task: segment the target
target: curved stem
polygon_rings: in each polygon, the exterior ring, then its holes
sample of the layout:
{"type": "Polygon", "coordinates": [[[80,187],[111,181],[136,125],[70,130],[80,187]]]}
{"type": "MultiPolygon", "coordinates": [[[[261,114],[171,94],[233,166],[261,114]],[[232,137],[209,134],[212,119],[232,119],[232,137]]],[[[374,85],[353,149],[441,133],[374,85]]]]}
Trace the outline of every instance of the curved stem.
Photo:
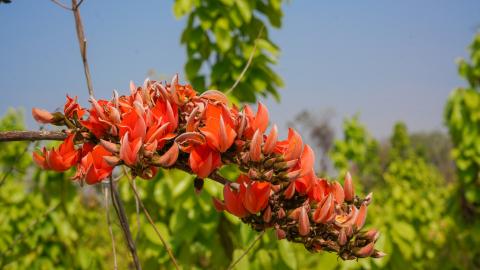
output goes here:
{"type": "Polygon", "coordinates": [[[171,249],[166,241],[160,233],[149,213],[149,212],[144,205],[136,189],[133,185],[131,181],[132,180],[133,180],[126,170],[125,171],[125,167],[122,167],[125,175],[129,178],[129,184],[133,191],[135,196],[147,219],[154,229],[154,230],[161,241],[169,256],[172,262],[177,270],[180,269],[175,257],[171,249]]]}
{"type": "Polygon", "coordinates": [[[110,179],[110,190],[112,202],[119,220],[125,239],[127,243],[127,246],[132,256],[133,261],[136,269],[141,270],[141,265],[137,253],[135,244],[133,240],[128,222],[123,205],[120,198],[118,191],[115,187],[111,176],[110,179]]]}
{"type": "Polygon", "coordinates": [[[265,232],[265,230],[258,235],[241,256],[230,265],[227,269],[229,270],[234,268],[236,264],[238,264],[241,260],[242,258],[246,256],[251,249],[252,249],[256,242],[258,242],[264,234],[265,232]]]}

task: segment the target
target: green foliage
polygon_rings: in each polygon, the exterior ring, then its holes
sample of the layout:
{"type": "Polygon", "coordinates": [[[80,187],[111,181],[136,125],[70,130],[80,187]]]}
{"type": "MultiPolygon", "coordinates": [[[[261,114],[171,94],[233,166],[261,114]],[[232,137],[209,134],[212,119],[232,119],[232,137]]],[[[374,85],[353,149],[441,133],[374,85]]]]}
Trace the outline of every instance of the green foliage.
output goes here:
{"type": "Polygon", "coordinates": [[[361,178],[374,168],[376,172],[381,172],[375,175],[373,190],[374,195],[374,202],[368,217],[373,227],[378,228],[383,234],[378,243],[380,248],[389,254],[381,260],[366,260],[356,266],[368,269],[382,267],[390,269],[403,269],[407,265],[412,269],[435,268],[439,254],[446,242],[448,221],[444,217],[447,209],[445,207],[448,190],[441,175],[435,167],[427,162],[423,157],[417,155],[411,144],[406,126],[402,123],[396,123],[390,142],[390,150],[386,162],[386,167],[382,173],[380,159],[368,155],[368,146],[378,146],[378,142],[370,136],[362,125],[358,121],[358,117],[349,120],[345,120],[344,129],[345,138],[336,142],[332,154],[336,167],[340,171],[349,170],[351,165],[356,167],[354,178],[361,178]],[[345,155],[345,161],[338,158],[345,155]]]}
{"type": "Polygon", "coordinates": [[[452,154],[456,164],[460,183],[459,191],[467,203],[461,208],[466,218],[471,218],[480,214],[480,34],[477,34],[470,48],[471,52],[470,58],[470,62],[463,60],[459,60],[459,74],[468,81],[469,86],[465,88],[459,88],[453,91],[450,95],[445,108],[445,118],[454,146],[452,154]]]}
{"type": "Polygon", "coordinates": [[[199,92],[208,89],[218,89],[222,91],[227,91],[239,77],[247,62],[255,45],[256,39],[257,47],[250,65],[244,76],[233,92],[229,93],[233,102],[255,102],[258,95],[271,95],[279,100],[278,88],[283,86],[283,81],[271,66],[276,63],[280,49],[269,38],[269,25],[276,28],[280,27],[283,14],[281,8],[281,0],[264,0],[260,1],[246,0],[226,0],[218,1],[210,0],[206,1],[194,0],[175,0],[173,8],[174,13],[177,18],[188,16],[186,27],[182,33],[181,42],[186,48],[188,58],[185,67],[186,78],[199,92]]]}
{"type": "Polygon", "coordinates": [[[335,167],[339,170],[339,175],[345,175],[346,171],[350,171],[353,175],[357,175],[365,189],[369,190],[376,182],[380,180],[381,169],[379,157],[379,143],[368,133],[366,129],[359,121],[357,115],[350,119],[345,119],[343,125],[344,139],[335,141],[334,146],[330,154],[335,167]]]}

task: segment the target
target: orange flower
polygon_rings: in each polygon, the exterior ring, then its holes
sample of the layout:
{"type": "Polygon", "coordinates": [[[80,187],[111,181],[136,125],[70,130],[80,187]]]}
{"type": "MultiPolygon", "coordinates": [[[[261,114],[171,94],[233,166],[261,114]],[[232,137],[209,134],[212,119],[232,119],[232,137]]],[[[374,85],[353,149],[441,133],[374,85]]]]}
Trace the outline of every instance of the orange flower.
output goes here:
{"type": "Polygon", "coordinates": [[[268,110],[263,104],[259,102],[258,105],[257,112],[255,116],[254,117],[253,112],[249,106],[247,105],[244,110],[245,113],[249,123],[248,127],[245,131],[245,136],[250,140],[257,129],[263,134],[266,130],[268,126],[269,120],[269,114],[268,110]]]}
{"type": "Polygon", "coordinates": [[[232,145],[236,135],[233,122],[230,116],[225,112],[221,106],[217,106],[212,104],[208,104],[206,108],[205,116],[206,122],[205,126],[199,129],[205,136],[210,147],[214,148],[220,152],[225,152],[232,145]]]}
{"type": "Polygon", "coordinates": [[[69,118],[73,118],[75,112],[79,120],[80,119],[81,119],[85,112],[85,110],[81,108],[81,107],[77,102],[77,96],[76,96],[73,98],[72,98],[68,95],[66,96],[67,100],[67,101],[64,106],[64,112],[65,116],[69,118]]]}
{"type": "Polygon", "coordinates": [[[142,139],[143,138],[139,137],[136,138],[132,141],[129,140],[129,133],[127,130],[127,132],[123,137],[121,140],[120,151],[120,159],[122,159],[127,165],[132,166],[136,164],[138,160],[138,154],[143,143],[142,144],[142,139]]]}
{"type": "Polygon", "coordinates": [[[303,142],[301,136],[294,130],[290,128],[289,127],[288,137],[286,140],[278,142],[277,144],[274,152],[278,153],[279,154],[283,154],[284,156],[285,161],[295,160],[301,157],[303,150],[303,142]]]}
{"type": "Polygon", "coordinates": [[[270,194],[271,188],[271,184],[268,182],[263,182],[253,181],[248,183],[246,188],[245,197],[243,202],[245,207],[251,214],[255,214],[266,208],[270,194]]]}
{"type": "Polygon", "coordinates": [[[249,214],[243,203],[243,199],[245,195],[245,186],[241,183],[238,189],[239,190],[233,189],[231,188],[231,184],[229,183],[224,186],[224,202],[225,200],[224,206],[227,211],[236,216],[242,218],[248,216],[249,214]]]}
{"type": "Polygon", "coordinates": [[[195,174],[200,178],[205,178],[209,176],[211,172],[212,172],[222,165],[220,154],[216,151],[209,148],[208,145],[199,145],[194,147],[193,147],[190,153],[189,159],[189,163],[190,167],[195,174]]]}
{"type": "Polygon", "coordinates": [[[108,130],[111,126],[106,120],[105,111],[103,108],[107,106],[108,102],[104,100],[97,101],[93,99],[91,99],[93,107],[89,111],[89,116],[87,120],[81,120],[80,123],[91,132],[98,138],[102,138],[106,134],[108,130]]]}
{"type": "Polygon", "coordinates": [[[33,157],[34,161],[41,167],[44,169],[48,169],[56,171],[61,172],[65,171],[72,167],[78,161],[79,153],[74,147],[73,139],[75,134],[70,134],[65,140],[59,147],[58,150],[54,148],[49,151],[47,151],[44,147],[41,154],[34,152],[33,157]]]}
{"type": "Polygon", "coordinates": [[[129,133],[132,140],[139,138],[143,139],[145,137],[146,133],[146,124],[144,118],[138,114],[138,112],[134,110],[131,110],[131,111],[125,114],[120,124],[119,125],[119,137],[123,138],[127,132],[129,133]]]}
{"type": "Polygon", "coordinates": [[[93,150],[83,157],[79,166],[75,179],[83,178],[89,184],[95,184],[100,182],[111,174],[113,167],[108,165],[108,163],[104,159],[104,157],[112,156],[110,152],[100,145],[98,145],[93,148],[93,150]]]}

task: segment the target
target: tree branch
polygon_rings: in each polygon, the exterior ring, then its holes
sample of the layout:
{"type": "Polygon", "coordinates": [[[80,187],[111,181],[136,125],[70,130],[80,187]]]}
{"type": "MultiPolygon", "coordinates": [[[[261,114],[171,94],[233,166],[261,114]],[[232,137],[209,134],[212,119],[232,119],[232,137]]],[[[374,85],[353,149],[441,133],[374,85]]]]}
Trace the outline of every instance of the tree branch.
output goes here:
{"type": "Polygon", "coordinates": [[[67,136],[66,132],[60,131],[0,131],[0,142],[17,141],[28,141],[49,140],[64,140],[67,136]]]}
{"type": "Polygon", "coordinates": [[[83,1],[77,2],[77,0],[72,0],[72,11],[74,15],[77,37],[80,49],[80,51],[84,68],[84,71],[89,94],[92,97],[94,93],[93,90],[93,86],[91,81],[91,77],[88,63],[86,49],[87,51],[87,41],[85,37],[84,30],[79,7],[83,1]]]}
{"type": "Polygon", "coordinates": [[[119,194],[113,182],[112,177],[110,177],[110,191],[111,195],[112,203],[114,207],[122,229],[125,239],[127,243],[127,246],[132,256],[133,261],[136,269],[141,270],[141,265],[137,254],[136,247],[131,234],[129,225],[127,217],[119,194]]]}

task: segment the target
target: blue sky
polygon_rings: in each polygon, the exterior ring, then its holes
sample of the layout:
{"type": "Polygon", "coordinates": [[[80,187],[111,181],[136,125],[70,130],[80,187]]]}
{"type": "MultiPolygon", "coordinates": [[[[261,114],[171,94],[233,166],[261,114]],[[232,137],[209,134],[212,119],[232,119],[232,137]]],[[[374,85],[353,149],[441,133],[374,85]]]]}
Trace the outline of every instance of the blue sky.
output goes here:
{"type": "MultiPolygon", "coordinates": [[[[264,100],[270,110],[272,119],[282,127],[304,108],[320,114],[324,109],[332,109],[336,112],[335,123],[338,129],[343,118],[361,112],[361,119],[375,136],[384,137],[388,135],[393,124],[399,120],[404,120],[412,131],[442,129],[442,108],[451,89],[465,84],[457,75],[455,58],[467,56],[466,48],[480,24],[480,0],[366,1],[297,1],[284,5],[283,29],[272,32],[272,39],[283,49],[276,69],[285,80],[286,86],[280,90],[283,102],[277,103],[271,99],[264,100]]],[[[30,127],[35,127],[29,113],[31,107],[37,106],[52,110],[62,105],[66,93],[76,94],[85,105],[87,95],[72,14],[45,0],[15,0],[9,5],[0,5],[0,114],[5,113],[8,107],[24,107],[27,112],[27,121],[30,127]]],[[[174,18],[172,11],[172,1],[124,1],[120,4],[112,0],[96,1],[86,0],[82,6],[82,15],[89,46],[88,51],[96,97],[110,97],[112,90],[127,91],[129,81],[142,82],[151,68],[168,77],[177,72],[182,74],[185,53],[178,41],[185,22],[174,18]]]]}

